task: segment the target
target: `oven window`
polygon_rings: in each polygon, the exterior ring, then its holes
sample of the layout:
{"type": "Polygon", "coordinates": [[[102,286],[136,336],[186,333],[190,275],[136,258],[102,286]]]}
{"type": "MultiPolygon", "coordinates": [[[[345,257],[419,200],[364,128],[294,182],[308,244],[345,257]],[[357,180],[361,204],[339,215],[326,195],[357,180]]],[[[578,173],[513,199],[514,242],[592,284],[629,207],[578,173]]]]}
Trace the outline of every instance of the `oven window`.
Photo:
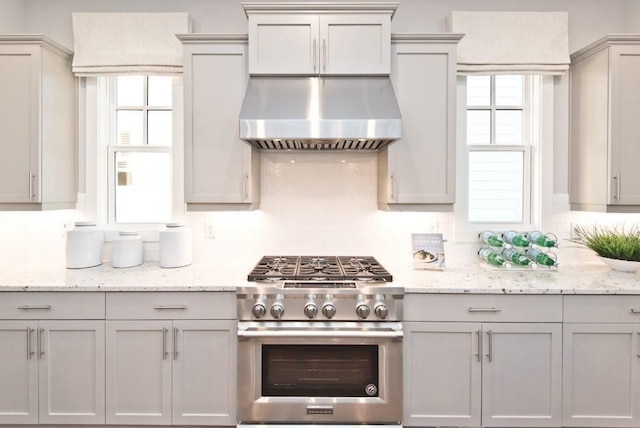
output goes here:
{"type": "Polygon", "coordinates": [[[328,397],[378,397],[378,345],[262,345],[262,396],[328,397]]]}

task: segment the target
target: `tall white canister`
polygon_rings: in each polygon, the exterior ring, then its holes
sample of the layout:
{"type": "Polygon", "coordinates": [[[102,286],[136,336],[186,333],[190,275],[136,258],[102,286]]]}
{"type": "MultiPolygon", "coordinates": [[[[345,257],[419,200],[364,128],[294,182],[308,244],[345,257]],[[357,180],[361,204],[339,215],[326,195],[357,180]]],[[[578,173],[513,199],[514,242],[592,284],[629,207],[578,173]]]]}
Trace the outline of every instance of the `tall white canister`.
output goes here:
{"type": "Polygon", "coordinates": [[[191,229],[183,223],[167,223],[165,228],[160,231],[159,245],[160,261],[160,266],[164,268],[172,268],[186,266],[192,264],[192,253],[193,241],[191,229]]]}
{"type": "Polygon", "coordinates": [[[103,256],[104,232],[96,226],[95,222],[80,221],[75,223],[75,227],[66,234],[66,267],[71,269],[94,267],[102,264],[103,256]]]}
{"type": "Polygon", "coordinates": [[[113,244],[112,266],[118,268],[132,267],[141,265],[143,260],[143,242],[138,232],[132,231],[120,231],[119,236],[114,239],[113,244]]]}

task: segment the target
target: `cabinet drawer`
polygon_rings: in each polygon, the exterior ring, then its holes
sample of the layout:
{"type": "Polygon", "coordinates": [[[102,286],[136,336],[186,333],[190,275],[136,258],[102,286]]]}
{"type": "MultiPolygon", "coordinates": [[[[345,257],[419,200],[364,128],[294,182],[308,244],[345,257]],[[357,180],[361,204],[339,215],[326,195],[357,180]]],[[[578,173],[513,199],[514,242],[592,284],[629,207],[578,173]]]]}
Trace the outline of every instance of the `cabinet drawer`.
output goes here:
{"type": "Polygon", "coordinates": [[[235,293],[227,292],[109,292],[106,296],[106,309],[107,319],[236,319],[236,298],[235,293]]]}
{"type": "Polygon", "coordinates": [[[547,295],[480,295],[412,294],[405,296],[405,314],[404,319],[408,321],[439,321],[514,322],[562,322],[562,296],[558,295],[551,296],[547,295]]]}
{"type": "Polygon", "coordinates": [[[634,295],[578,296],[564,296],[564,321],[568,323],[640,323],[640,296],[634,295]]]}
{"type": "Polygon", "coordinates": [[[98,292],[85,293],[81,292],[1,292],[0,297],[0,319],[105,319],[105,298],[104,293],[98,292]]]}

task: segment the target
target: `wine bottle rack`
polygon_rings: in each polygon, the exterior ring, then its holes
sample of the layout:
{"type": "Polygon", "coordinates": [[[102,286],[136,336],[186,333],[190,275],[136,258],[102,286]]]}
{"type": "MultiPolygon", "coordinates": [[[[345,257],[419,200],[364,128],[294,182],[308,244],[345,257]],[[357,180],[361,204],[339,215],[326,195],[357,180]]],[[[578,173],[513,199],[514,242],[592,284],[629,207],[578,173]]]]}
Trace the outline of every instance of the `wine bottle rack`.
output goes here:
{"type": "Polygon", "coordinates": [[[528,231],[522,232],[514,231],[496,232],[489,230],[485,230],[478,235],[481,246],[478,251],[478,255],[484,266],[498,270],[523,270],[528,271],[551,270],[558,270],[557,254],[552,249],[558,247],[558,239],[553,233],[544,234],[538,231],[528,231]]]}

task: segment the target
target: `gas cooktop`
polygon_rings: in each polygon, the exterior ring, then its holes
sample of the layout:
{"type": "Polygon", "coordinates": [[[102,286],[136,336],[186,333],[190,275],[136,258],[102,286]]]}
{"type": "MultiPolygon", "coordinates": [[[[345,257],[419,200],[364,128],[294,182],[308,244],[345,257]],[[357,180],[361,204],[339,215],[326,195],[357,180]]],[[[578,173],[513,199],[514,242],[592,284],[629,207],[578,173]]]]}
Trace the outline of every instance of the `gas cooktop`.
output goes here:
{"type": "Polygon", "coordinates": [[[281,280],[308,281],[369,281],[392,282],[392,276],[374,257],[368,256],[264,256],[248,275],[248,281],[277,281],[281,280]]]}

